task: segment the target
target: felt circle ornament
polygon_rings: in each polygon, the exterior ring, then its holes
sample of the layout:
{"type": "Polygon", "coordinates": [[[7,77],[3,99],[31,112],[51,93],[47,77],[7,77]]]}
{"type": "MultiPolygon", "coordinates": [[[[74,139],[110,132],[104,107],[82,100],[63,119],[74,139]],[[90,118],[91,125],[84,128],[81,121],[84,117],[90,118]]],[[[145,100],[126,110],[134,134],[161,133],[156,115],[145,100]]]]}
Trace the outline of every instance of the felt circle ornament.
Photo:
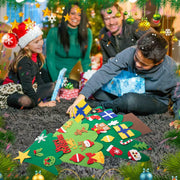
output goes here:
{"type": "Polygon", "coordinates": [[[9,49],[16,47],[16,46],[18,42],[16,35],[12,33],[7,33],[2,37],[2,41],[3,45],[7,48],[11,48],[9,49]]]}
{"type": "Polygon", "coordinates": [[[55,157],[53,156],[49,156],[45,158],[43,162],[44,165],[47,166],[52,166],[55,162],[55,157]]]}

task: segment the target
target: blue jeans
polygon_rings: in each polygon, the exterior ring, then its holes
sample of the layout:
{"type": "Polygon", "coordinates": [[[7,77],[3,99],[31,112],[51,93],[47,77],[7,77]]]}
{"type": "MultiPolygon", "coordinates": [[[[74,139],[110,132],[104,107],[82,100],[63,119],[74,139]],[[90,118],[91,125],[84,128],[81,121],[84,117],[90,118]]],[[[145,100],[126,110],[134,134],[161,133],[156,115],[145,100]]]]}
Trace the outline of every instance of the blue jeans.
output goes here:
{"type": "Polygon", "coordinates": [[[122,96],[118,97],[101,90],[99,90],[93,95],[96,100],[101,101],[100,104],[104,109],[106,109],[111,108],[115,113],[119,112],[128,113],[132,113],[140,115],[157,114],[164,113],[168,111],[168,105],[165,104],[157,100],[153,95],[146,94],[129,93],[125,94],[122,96]]]}

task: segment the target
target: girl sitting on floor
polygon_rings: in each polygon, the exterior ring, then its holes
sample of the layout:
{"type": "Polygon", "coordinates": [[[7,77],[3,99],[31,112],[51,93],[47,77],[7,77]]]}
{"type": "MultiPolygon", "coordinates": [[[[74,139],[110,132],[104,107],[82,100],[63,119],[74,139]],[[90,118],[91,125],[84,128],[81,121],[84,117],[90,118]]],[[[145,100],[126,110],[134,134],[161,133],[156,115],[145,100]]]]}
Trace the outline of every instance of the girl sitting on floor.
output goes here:
{"type": "Polygon", "coordinates": [[[13,60],[9,67],[9,72],[8,77],[4,80],[3,85],[0,86],[0,108],[6,108],[9,106],[22,109],[23,108],[32,108],[36,106],[43,107],[51,107],[56,105],[56,101],[43,102],[43,100],[50,98],[53,92],[55,84],[51,82],[45,84],[41,77],[40,70],[44,63],[44,57],[42,54],[42,50],[43,42],[42,35],[43,33],[39,27],[33,22],[28,19],[18,25],[18,28],[11,29],[18,39],[18,43],[21,49],[18,53],[17,57],[13,60]]]}

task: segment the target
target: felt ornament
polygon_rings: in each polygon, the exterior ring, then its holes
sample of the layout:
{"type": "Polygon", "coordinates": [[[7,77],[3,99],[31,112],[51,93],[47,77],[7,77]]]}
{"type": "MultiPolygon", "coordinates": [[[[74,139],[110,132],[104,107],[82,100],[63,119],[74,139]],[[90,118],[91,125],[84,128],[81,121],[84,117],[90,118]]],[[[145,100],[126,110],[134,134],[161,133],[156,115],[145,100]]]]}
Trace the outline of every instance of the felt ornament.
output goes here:
{"type": "Polygon", "coordinates": [[[60,133],[66,133],[66,130],[62,127],[60,127],[57,131],[60,133]]]}
{"type": "Polygon", "coordinates": [[[120,144],[124,145],[128,144],[134,140],[131,139],[129,140],[124,142],[122,139],[120,142],[120,144]]]}
{"type": "Polygon", "coordinates": [[[132,149],[128,151],[128,158],[134,161],[137,161],[141,159],[141,156],[139,152],[135,149],[132,149]]]}
{"type": "Polygon", "coordinates": [[[92,108],[85,102],[87,101],[81,100],[74,108],[74,110],[76,117],[74,115],[73,117],[77,123],[78,122],[79,122],[90,112],[92,108]]]}
{"type": "Polygon", "coordinates": [[[108,151],[112,156],[117,155],[122,155],[123,152],[118,148],[113,146],[114,145],[110,145],[107,149],[106,151],[108,151]]]}
{"type": "Polygon", "coordinates": [[[85,154],[89,157],[89,161],[88,159],[87,164],[94,164],[92,163],[97,162],[103,164],[104,164],[104,156],[101,150],[100,152],[94,153],[87,153],[85,154]]]}
{"type": "Polygon", "coordinates": [[[79,142],[78,141],[78,145],[82,145],[81,149],[80,147],[81,151],[85,150],[85,149],[93,146],[94,144],[94,142],[93,142],[88,139],[87,140],[79,142]]]}
{"type": "Polygon", "coordinates": [[[113,112],[110,110],[105,111],[98,114],[104,119],[107,120],[109,120],[113,118],[117,117],[117,115],[113,112]]]}
{"type": "Polygon", "coordinates": [[[95,119],[100,120],[101,120],[101,117],[97,115],[93,115],[93,116],[86,117],[87,120],[92,121],[95,119]]]}
{"type": "Polygon", "coordinates": [[[110,135],[107,135],[105,136],[100,140],[105,142],[109,142],[113,141],[114,137],[110,135]]]}
{"type": "Polygon", "coordinates": [[[118,133],[121,138],[124,139],[134,136],[134,133],[124,124],[120,124],[122,125],[118,125],[113,127],[118,133]]]}
{"type": "Polygon", "coordinates": [[[77,162],[77,163],[82,161],[82,160],[86,157],[81,154],[78,153],[74,155],[69,159],[72,161],[77,162]]]}
{"type": "Polygon", "coordinates": [[[116,119],[115,121],[112,121],[107,125],[112,126],[113,126],[119,123],[116,119]]]}
{"type": "Polygon", "coordinates": [[[19,156],[13,159],[19,159],[21,164],[23,164],[21,163],[25,160],[23,159],[28,159],[32,157],[28,155],[28,154],[30,150],[29,150],[25,152],[23,152],[19,151],[19,156]]]}
{"type": "Polygon", "coordinates": [[[109,131],[110,128],[104,123],[99,123],[101,124],[96,123],[93,128],[90,129],[94,131],[98,134],[102,133],[106,133],[108,129],[109,131]]]}

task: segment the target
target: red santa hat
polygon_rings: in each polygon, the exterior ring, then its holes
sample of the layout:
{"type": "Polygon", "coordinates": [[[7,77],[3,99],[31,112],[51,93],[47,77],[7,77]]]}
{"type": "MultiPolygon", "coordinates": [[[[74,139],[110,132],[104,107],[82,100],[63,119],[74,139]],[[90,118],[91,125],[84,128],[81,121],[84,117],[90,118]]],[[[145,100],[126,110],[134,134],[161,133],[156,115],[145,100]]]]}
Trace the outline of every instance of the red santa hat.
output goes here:
{"type": "Polygon", "coordinates": [[[84,141],[84,143],[86,147],[90,147],[94,145],[94,142],[91,141],[87,139],[87,140],[84,141]]]}
{"type": "Polygon", "coordinates": [[[35,26],[35,22],[31,21],[30,18],[22,22],[18,25],[18,28],[16,28],[16,27],[12,29],[12,31],[16,36],[18,40],[18,44],[19,44],[21,48],[24,48],[27,44],[28,46],[28,43],[35,39],[39,36],[43,34],[43,33],[40,28],[36,24],[35,26]]]}

